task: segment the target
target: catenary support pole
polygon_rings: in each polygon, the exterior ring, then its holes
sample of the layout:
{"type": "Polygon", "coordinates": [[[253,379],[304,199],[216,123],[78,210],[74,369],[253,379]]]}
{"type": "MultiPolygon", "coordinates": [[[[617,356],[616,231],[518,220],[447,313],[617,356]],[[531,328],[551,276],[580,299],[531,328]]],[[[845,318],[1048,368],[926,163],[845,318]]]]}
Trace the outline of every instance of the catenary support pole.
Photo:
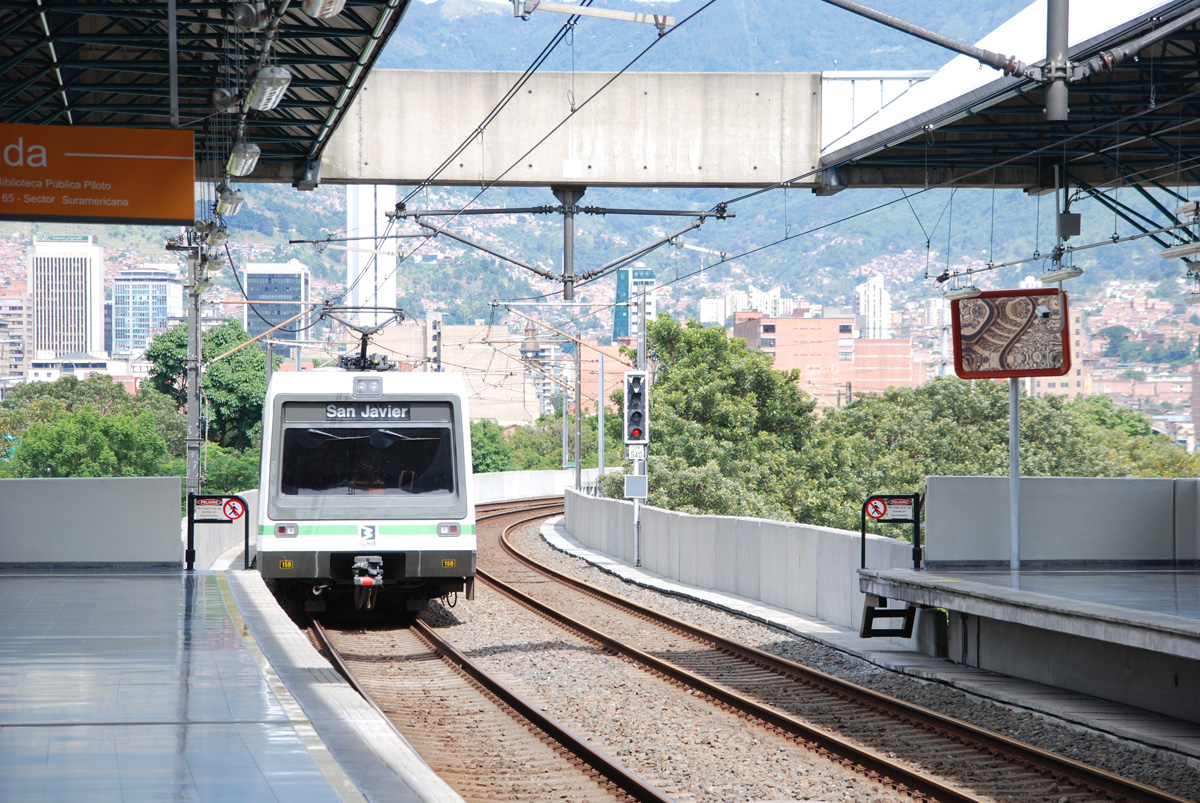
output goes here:
{"type": "Polygon", "coordinates": [[[598,377],[597,410],[598,450],[598,480],[601,491],[600,495],[603,496],[602,485],[605,466],[605,433],[604,414],[605,410],[604,387],[604,354],[600,352],[598,358],[598,377]]]}
{"type": "Polygon", "coordinates": [[[1009,429],[1010,471],[1009,483],[1010,507],[1010,571],[1017,572],[1020,568],[1020,472],[1019,439],[1020,418],[1019,403],[1019,378],[1010,378],[1010,425],[1009,429]]]}
{"type": "Polygon", "coordinates": [[[575,490],[579,493],[582,489],[582,422],[583,413],[582,404],[582,350],[579,344],[575,344],[575,413],[574,436],[575,480],[575,490]]]}
{"type": "Polygon", "coordinates": [[[569,411],[567,390],[564,384],[561,390],[562,437],[562,469],[565,471],[569,466],[568,427],[569,411]]]}
{"type": "Polygon", "coordinates": [[[199,246],[188,248],[188,298],[187,321],[186,388],[186,491],[192,494],[200,494],[201,442],[201,346],[200,285],[202,270],[199,246]]]}
{"type": "Polygon", "coordinates": [[[563,232],[563,301],[572,301],[575,279],[573,260],[574,232],[574,220],[578,202],[582,197],[585,191],[585,187],[574,185],[552,187],[552,191],[557,199],[563,204],[564,227],[563,232]]]}

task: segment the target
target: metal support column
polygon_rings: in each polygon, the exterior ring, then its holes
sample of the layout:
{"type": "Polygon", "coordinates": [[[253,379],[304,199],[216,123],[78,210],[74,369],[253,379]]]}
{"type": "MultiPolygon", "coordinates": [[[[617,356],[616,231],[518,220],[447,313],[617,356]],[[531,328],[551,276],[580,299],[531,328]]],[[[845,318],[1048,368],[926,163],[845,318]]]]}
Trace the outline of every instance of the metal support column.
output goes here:
{"type": "Polygon", "coordinates": [[[1045,116],[1047,121],[1056,122],[1065,122],[1068,118],[1068,62],[1069,40],[1068,32],[1069,0],[1048,0],[1047,13],[1047,47],[1046,76],[1049,80],[1046,87],[1045,104],[1045,116]]]}
{"type": "Polygon", "coordinates": [[[562,436],[562,469],[565,471],[569,466],[568,425],[569,411],[567,392],[564,386],[561,391],[562,436]]]}
{"type": "Polygon", "coordinates": [[[557,199],[563,204],[564,227],[563,232],[563,243],[564,247],[563,256],[563,301],[573,301],[573,295],[575,280],[573,261],[574,233],[574,218],[577,211],[577,204],[587,188],[578,185],[552,186],[552,191],[557,199]]]}
{"type": "Polygon", "coordinates": [[[1020,416],[1019,405],[1019,378],[1010,378],[1010,425],[1009,429],[1010,469],[1009,485],[1010,503],[1010,571],[1017,572],[1020,568],[1020,472],[1019,439],[1020,416]]]}
{"type": "Polygon", "coordinates": [[[185,359],[186,409],[187,424],[186,441],[186,491],[192,494],[200,494],[201,452],[201,344],[200,283],[203,277],[199,246],[192,246],[188,251],[188,267],[187,354],[185,359]]]}
{"type": "Polygon", "coordinates": [[[602,497],[602,484],[605,466],[605,428],[604,415],[605,409],[604,386],[604,354],[600,352],[598,358],[597,428],[598,432],[598,461],[599,479],[602,497]]]}
{"type": "Polygon", "coordinates": [[[575,474],[575,490],[579,493],[582,489],[582,422],[583,413],[582,402],[582,347],[578,341],[575,345],[575,414],[574,439],[575,474]]]}

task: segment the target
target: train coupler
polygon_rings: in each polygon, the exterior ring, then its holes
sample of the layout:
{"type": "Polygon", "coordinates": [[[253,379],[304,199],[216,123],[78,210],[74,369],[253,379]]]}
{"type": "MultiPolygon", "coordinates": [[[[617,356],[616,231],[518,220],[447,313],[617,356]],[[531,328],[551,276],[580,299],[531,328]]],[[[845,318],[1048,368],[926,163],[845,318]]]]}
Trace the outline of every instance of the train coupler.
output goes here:
{"type": "Polygon", "coordinates": [[[356,609],[372,610],[375,606],[378,590],[383,584],[382,556],[355,556],[352,568],[355,604],[356,609]]]}

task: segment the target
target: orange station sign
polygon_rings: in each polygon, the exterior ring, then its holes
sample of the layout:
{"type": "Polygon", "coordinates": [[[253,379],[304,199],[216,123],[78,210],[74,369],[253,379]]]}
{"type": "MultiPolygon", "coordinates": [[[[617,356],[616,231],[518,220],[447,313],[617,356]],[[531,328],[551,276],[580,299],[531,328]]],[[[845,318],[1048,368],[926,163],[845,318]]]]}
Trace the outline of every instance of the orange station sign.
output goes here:
{"type": "Polygon", "coordinates": [[[192,131],[13,124],[0,124],[0,219],[5,220],[173,225],[187,225],[194,221],[194,144],[192,131]]]}

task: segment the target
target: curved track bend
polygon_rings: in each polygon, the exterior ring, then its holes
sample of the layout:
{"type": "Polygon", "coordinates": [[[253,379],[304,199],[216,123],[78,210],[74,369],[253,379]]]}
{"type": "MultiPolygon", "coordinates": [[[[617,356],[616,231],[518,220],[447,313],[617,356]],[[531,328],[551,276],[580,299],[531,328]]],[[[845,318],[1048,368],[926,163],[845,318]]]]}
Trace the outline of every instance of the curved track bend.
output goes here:
{"type": "Polygon", "coordinates": [[[998,800],[1034,803],[1050,800],[1065,803],[1100,800],[1184,803],[1185,799],[887,696],[703,630],[539,565],[512,545],[508,535],[517,528],[562,512],[562,501],[539,500],[522,512],[511,507],[481,510],[479,518],[496,535],[479,534],[479,579],[603,648],[638,663],[682,689],[698,691],[718,705],[737,712],[752,723],[778,733],[873,780],[918,798],[942,801],[998,800]]]}

